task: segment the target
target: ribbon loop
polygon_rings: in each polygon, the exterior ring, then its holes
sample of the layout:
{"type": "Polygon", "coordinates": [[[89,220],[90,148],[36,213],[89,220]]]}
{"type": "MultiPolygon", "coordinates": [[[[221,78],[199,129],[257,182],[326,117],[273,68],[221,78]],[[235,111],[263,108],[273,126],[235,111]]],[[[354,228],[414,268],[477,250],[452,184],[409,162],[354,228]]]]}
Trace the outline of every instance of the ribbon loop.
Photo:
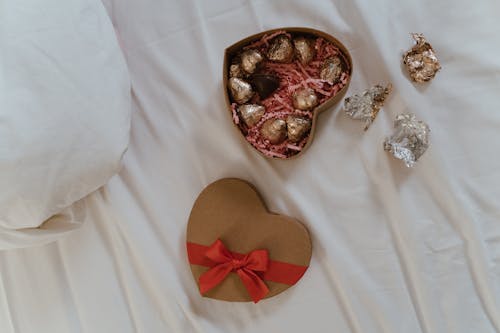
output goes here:
{"type": "Polygon", "coordinates": [[[239,277],[246,288],[252,300],[256,303],[262,299],[270,291],[261,277],[256,272],[264,272],[268,269],[269,261],[267,250],[255,250],[250,252],[241,259],[234,257],[232,253],[228,250],[222,242],[218,239],[205,251],[205,256],[217,264],[213,266],[199,277],[200,293],[204,294],[218,285],[226,278],[229,273],[236,272],[239,277]]]}

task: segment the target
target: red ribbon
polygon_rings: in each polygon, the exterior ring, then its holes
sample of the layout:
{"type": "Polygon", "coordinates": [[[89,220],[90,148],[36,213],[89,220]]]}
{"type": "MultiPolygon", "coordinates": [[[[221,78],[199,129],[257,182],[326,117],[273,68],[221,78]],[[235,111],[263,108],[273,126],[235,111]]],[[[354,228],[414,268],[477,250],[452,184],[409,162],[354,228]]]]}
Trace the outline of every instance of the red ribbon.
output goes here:
{"type": "Polygon", "coordinates": [[[229,273],[234,272],[238,275],[245,286],[252,300],[256,303],[266,296],[269,290],[264,281],[265,280],[292,285],[296,283],[306,271],[307,267],[277,261],[269,260],[267,250],[254,250],[247,254],[242,254],[229,251],[220,240],[216,240],[211,246],[206,246],[188,242],[187,246],[189,261],[191,264],[209,267],[211,268],[199,277],[200,292],[203,294],[212,289],[223,281],[229,273]]]}

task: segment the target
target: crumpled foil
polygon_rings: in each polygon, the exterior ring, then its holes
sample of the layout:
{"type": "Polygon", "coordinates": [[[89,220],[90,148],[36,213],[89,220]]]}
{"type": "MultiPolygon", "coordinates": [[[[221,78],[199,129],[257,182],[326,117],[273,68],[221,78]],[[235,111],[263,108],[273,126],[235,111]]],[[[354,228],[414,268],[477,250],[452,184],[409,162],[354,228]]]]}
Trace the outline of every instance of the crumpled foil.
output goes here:
{"type": "Polygon", "coordinates": [[[394,133],[384,141],[384,150],[389,151],[395,158],[403,160],[407,167],[413,167],[417,160],[422,156],[429,146],[429,137],[430,129],[428,125],[422,121],[416,119],[415,115],[411,113],[397,115],[394,124],[394,133]]]}
{"type": "Polygon", "coordinates": [[[238,106],[238,111],[245,124],[249,127],[252,127],[256,125],[265,113],[265,107],[260,105],[254,104],[246,104],[238,106]]]}
{"type": "Polygon", "coordinates": [[[360,120],[365,121],[365,126],[364,130],[366,131],[375,119],[387,96],[392,91],[392,85],[389,84],[385,87],[380,85],[376,85],[358,94],[348,97],[344,101],[344,109],[347,115],[356,120],[360,120]]]}
{"type": "Polygon", "coordinates": [[[271,44],[267,53],[267,57],[269,60],[281,63],[288,63],[292,61],[294,54],[294,48],[290,39],[287,36],[281,35],[274,38],[271,44]]]}
{"type": "Polygon", "coordinates": [[[431,80],[441,68],[439,61],[432,46],[427,42],[422,33],[412,33],[411,36],[416,41],[416,45],[413,47],[403,55],[403,61],[406,66],[410,76],[415,82],[421,83],[431,80]]]}
{"type": "Polygon", "coordinates": [[[228,81],[229,90],[233,99],[236,103],[241,104],[245,103],[253,97],[254,93],[251,84],[239,78],[235,77],[231,77],[228,81]]]}
{"type": "Polygon", "coordinates": [[[318,98],[316,94],[313,89],[309,88],[303,88],[294,92],[292,98],[294,107],[297,109],[305,111],[309,110],[317,106],[319,102],[318,98]]]}
{"type": "Polygon", "coordinates": [[[250,49],[252,50],[247,50],[243,52],[240,56],[241,60],[241,69],[248,74],[251,74],[255,72],[258,67],[262,62],[264,59],[263,55],[258,51],[256,50],[250,49]]]}

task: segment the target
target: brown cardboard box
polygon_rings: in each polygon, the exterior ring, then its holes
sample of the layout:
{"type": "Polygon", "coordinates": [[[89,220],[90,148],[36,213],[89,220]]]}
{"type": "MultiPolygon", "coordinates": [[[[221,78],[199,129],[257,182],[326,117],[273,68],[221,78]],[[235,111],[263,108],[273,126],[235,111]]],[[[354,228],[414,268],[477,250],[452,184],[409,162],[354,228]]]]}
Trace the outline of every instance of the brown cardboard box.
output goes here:
{"type": "MultiPolygon", "coordinates": [[[[218,238],[223,242],[230,251],[245,254],[258,249],[264,249],[268,251],[269,259],[304,267],[304,273],[309,265],[312,252],[311,240],[308,231],[300,222],[293,218],[269,212],[257,191],[252,185],[240,179],[229,178],[219,180],[209,185],[201,192],[192,209],[189,219],[187,230],[187,243],[193,243],[210,247],[218,238]]],[[[251,301],[249,294],[236,273],[230,273],[218,286],[208,292],[204,296],[211,298],[228,301],[251,301]]],[[[265,298],[271,297],[278,294],[292,286],[288,284],[265,281],[270,293],[265,298]]],[[[210,268],[199,265],[190,264],[192,272],[197,284],[200,276],[210,268]]]]}
{"type": "MultiPolygon", "coordinates": [[[[285,27],[265,31],[245,38],[239,41],[225,49],[223,67],[223,86],[225,98],[227,106],[227,110],[232,120],[231,103],[228,89],[229,69],[231,59],[245,46],[262,38],[263,35],[267,34],[269,35],[275,32],[283,30],[292,34],[297,33],[301,35],[311,35],[315,37],[321,37],[329,41],[339,48],[344,55],[349,65],[349,79],[347,83],[335,96],[323,103],[317,106],[314,111],[312,126],[307,143],[299,153],[286,159],[290,159],[299,156],[310,146],[314,138],[317,122],[318,115],[331,107],[341,100],[347,91],[352,75],[353,66],[351,57],[346,47],[338,40],[334,37],[324,32],[310,28],[300,27],[285,27]]],[[[240,134],[241,132],[237,125],[231,120],[240,134]]],[[[271,158],[265,155],[256,149],[260,154],[266,157],[271,158]]]]}

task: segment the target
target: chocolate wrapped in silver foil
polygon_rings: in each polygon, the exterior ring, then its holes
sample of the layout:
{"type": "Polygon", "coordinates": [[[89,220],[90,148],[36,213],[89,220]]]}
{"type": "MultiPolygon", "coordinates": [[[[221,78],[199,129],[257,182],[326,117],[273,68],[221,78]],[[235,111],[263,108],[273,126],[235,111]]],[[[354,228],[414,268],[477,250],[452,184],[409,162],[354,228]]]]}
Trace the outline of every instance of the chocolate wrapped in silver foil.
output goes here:
{"type": "Polygon", "coordinates": [[[389,151],[395,158],[403,160],[407,167],[412,167],[415,163],[423,154],[429,146],[429,137],[430,129],[428,125],[422,121],[416,119],[415,115],[410,113],[397,115],[394,124],[394,133],[384,141],[384,150],[389,151]]]}
{"type": "Polygon", "coordinates": [[[356,120],[361,120],[365,122],[365,126],[364,130],[367,130],[371,124],[375,119],[387,96],[392,91],[392,85],[389,84],[385,87],[380,85],[376,85],[358,94],[348,97],[344,101],[344,109],[347,115],[356,120]]]}
{"type": "Polygon", "coordinates": [[[240,63],[240,65],[242,70],[248,74],[253,74],[264,59],[264,58],[260,52],[256,50],[252,49],[244,51],[240,56],[241,65],[240,63]]]}
{"type": "Polygon", "coordinates": [[[295,49],[295,54],[297,59],[304,65],[308,64],[314,57],[315,55],[314,43],[311,39],[303,37],[298,37],[293,40],[293,42],[295,49]]]}
{"type": "Polygon", "coordinates": [[[339,56],[333,56],[326,59],[323,64],[320,71],[320,78],[326,81],[331,84],[334,84],[340,81],[345,66],[342,60],[339,56]]]}
{"type": "Polygon", "coordinates": [[[403,61],[406,66],[410,76],[415,82],[421,83],[431,80],[441,68],[439,61],[431,45],[426,40],[423,34],[417,33],[410,34],[417,44],[403,55],[403,61]]]}
{"type": "Polygon", "coordinates": [[[244,122],[248,127],[252,127],[256,125],[265,113],[265,109],[264,106],[259,105],[255,104],[245,104],[238,107],[238,111],[241,117],[244,122]]]}
{"type": "Polygon", "coordinates": [[[287,137],[287,128],[285,120],[279,119],[274,118],[272,119],[268,119],[263,125],[261,129],[261,135],[272,144],[278,144],[284,141],[287,137]]]}
{"type": "Polygon", "coordinates": [[[310,110],[318,105],[319,101],[317,96],[313,89],[309,88],[304,88],[294,92],[292,96],[293,100],[293,104],[295,108],[301,110],[305,111],[310,110]]]}
{"type": "Polygon", "coordinates": [[[288,139],[292,142],[296,143],[301,141],[309,131],[312,125],[312,121],[307,118],[297,116],[289,115],[286,120],[287,126],[287,131],[288,139]]]}
{"type": "Polygon", "coordinates": [[[291,40],[287,36],[283,35],[279,35],[273,39],[267,53],[267,58],[272,61],[282,63],[288,63],[292,61],[294,54],[294,49],[291,40]]]}
{"type": "Polygon", "coordinates": [[[243,104],[249,101],[253,97],[254,93],[251,84],[247,82],[242,79],[235,77],[231,77],[228,81],[229,90],[234,101],[239,104],[243,104]]]}

